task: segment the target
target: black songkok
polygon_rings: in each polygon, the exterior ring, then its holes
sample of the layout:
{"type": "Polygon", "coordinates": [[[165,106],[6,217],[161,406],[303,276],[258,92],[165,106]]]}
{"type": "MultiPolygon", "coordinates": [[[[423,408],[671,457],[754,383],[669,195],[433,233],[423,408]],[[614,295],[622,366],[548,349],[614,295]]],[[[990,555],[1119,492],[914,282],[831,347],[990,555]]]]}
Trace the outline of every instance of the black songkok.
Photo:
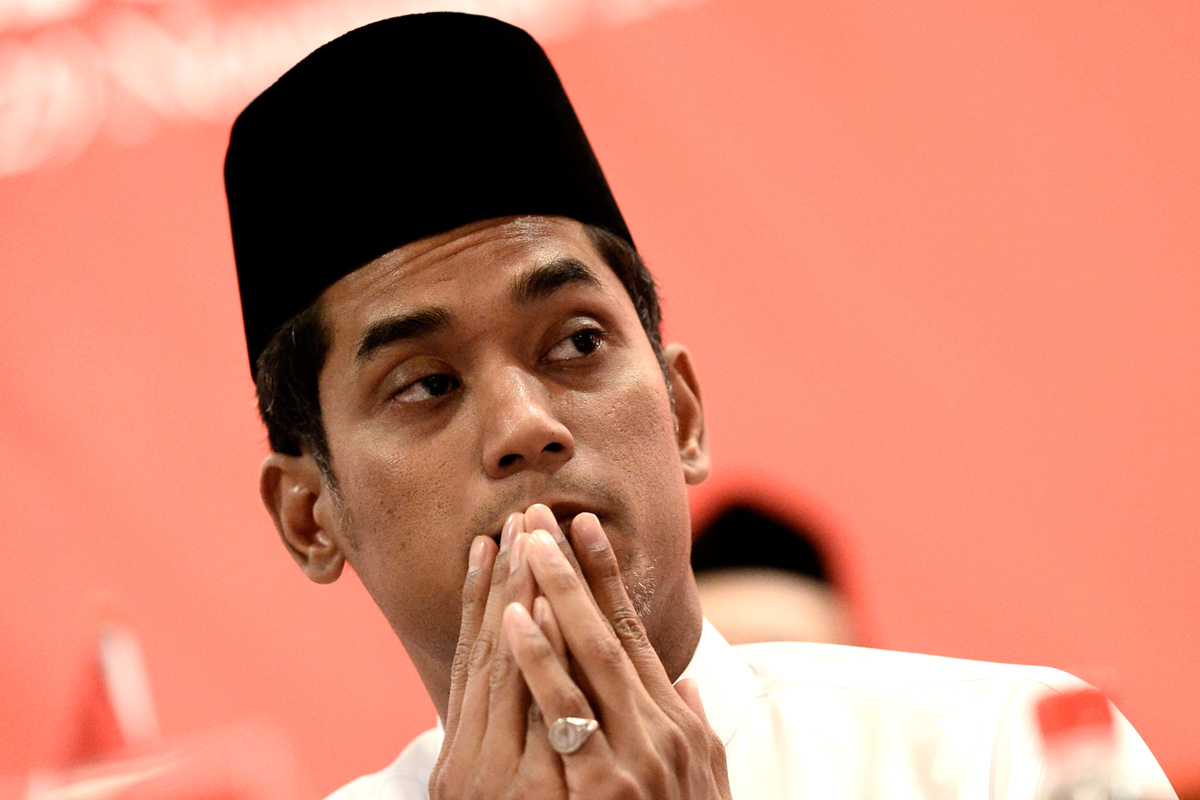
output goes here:
{"type": "Polygon", "coordinates": [[[511,215],[557,215],[604,227],[631,242],[631,236],[560,81],[541,47],[525,31],[489,17],[442,12],[390,18],[355,30],[315,50],[254,100],[234,122],[225,164],[225,178],[251,372],[268,341],[285,322],[311,304],[327,286],[370,261],[402,245],[477,221],[511,215]]]}

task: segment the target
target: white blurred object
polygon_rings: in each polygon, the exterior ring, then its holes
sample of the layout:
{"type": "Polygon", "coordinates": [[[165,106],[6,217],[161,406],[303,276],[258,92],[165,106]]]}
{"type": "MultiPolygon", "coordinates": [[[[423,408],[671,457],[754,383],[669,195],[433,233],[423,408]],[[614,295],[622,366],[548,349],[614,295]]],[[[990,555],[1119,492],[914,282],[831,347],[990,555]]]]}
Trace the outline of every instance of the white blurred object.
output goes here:
{"type": "Polygon", "coordinates": [[[244,105],[310,51],[341,34],[372,21],[401,14],[439,10],[462,11],[494,16],[524,28],[543,42],[573,35],[587,18],[605,25],[623,25],[661,12],[672,6],[697,4],[705,0],[353,0],[299,0],[217,8],[200,0],[129,0],[96,4],[93,0],[0,0],[0,178],[69,163],[102,135],[120,143],[137,144],[155,134],[159,122],[229,124],[244,105]]]}
{"type": "Polygon", "coordinates": [[[1044,764],[1043,781],[1037,800],[1148,800],[1124,785],[1115,766],[1118,755],[1114,716],[1108,700],[1100,691],[1089,688],[1045,696],[1036,706],[1037,720],[1044,750],[1044,764]]]}
{"type": "Polygon", "coordinates": [[[102,628],[98,637],[98,651],[100,670],[118,728],[127,746],[139,750],[158,743],[161,737],[140,642],[132,630],[117,624],[109,623],[102,628]]]}
{"type": "Polygon", "coordinates": [[[131,627],[114,620],[114,614],[105,608],[93,643],[89,644],[74,719],[66,732],[63,755],[55,762],[36,769],[21,778],[0,780],[0,800],[295,800],[299,795],[293,750],[285,732],[270,722],[249,720],[167,741],[161,734],[140,640],[131,627]]]}
{"type": "Polygon", "coordinates": [[[0,30],[11,27],[32,26],[60,20],[78,14],[87,6],[91,4],[91,0],[0,0],[0,30]]]}
{"type": "Polygon", "coordinates": [[[28,777],[19,800],[297,800],[299,795],[293,751],[286,736],[274,726],[259,722],[247,721],[173,742],[158,753],[97,762],[57,771],[36,771],[28,777]]]}

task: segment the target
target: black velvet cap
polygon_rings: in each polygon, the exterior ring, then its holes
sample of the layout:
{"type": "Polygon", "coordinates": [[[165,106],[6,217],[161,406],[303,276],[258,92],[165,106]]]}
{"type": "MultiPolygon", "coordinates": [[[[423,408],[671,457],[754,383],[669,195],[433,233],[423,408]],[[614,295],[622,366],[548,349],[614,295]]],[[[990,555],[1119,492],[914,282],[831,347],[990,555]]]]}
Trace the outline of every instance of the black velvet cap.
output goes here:
{"type": "Polygon", "coordinates": [[[253,101],[234,123],[225,163],[225,180],[251,370],[273,334],[341,277],[399,246],[476,221],[511,215],[558,215],[603,227],[632,243],[632,238],[556,72],[538,44],[525,31],[493,18],[439,11],[387,19],[350,32],[311,53],[253,101]]]}

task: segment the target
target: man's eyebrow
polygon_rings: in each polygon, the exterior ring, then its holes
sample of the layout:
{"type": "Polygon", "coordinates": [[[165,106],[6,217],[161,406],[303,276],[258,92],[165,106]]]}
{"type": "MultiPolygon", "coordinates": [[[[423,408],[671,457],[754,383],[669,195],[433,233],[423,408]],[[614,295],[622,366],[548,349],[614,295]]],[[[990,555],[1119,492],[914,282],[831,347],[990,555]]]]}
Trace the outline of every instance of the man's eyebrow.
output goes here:
{"type": "Polygon", "coordinates": [[[577,283],[597,286],[601,284],[599,278],[586,265],[574,258],[562,257],[540,266],[516,278],[511,287],[510,293],[514,303],[520,305],[526,304],[547,298],[566,285],[577,283]]]}
{"type": "Polygon", "coordinates": [[[386,318],[372,323],[360,338],[355,358],[359,362],[367,360],[379,349],[393,343],[430,335],[449,327],[452,321],[452,315],[448,310],[438,307],[429,307],[386,318]]]}

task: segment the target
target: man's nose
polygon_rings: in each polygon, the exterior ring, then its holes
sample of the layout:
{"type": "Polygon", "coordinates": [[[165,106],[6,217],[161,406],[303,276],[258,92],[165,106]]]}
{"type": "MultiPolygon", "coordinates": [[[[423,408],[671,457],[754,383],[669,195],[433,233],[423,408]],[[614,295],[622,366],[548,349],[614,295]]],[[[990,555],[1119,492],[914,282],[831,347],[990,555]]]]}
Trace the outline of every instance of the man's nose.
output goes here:
{"type": "Polygon", "coordinates": [[[574,456],[574,442],[571,432],[556,415],[550,390],[541,380],[523,369],[511,367],[499,371],[486,393],[488,401],[483,410],[484,418],[483,460],[485,470],[490,477],[501,478],[527,470],[554,471],[574,456]]]}

